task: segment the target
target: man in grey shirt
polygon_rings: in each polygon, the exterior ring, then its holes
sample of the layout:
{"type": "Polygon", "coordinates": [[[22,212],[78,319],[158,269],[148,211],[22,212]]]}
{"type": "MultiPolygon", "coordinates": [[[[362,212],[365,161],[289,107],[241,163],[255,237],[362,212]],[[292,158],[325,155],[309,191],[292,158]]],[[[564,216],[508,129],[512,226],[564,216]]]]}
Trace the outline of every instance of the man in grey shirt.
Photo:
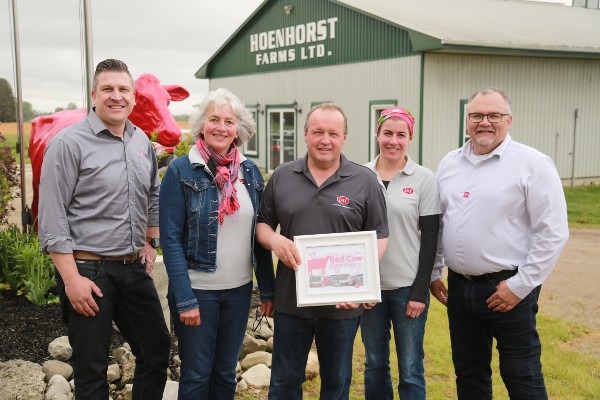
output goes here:
{"type": "Polygon", "coordinates": [[[358,304],[342,303],[335,306],[297,307],[294,271],[301,261],[292,237],[297,235],[373,231],[377,233],[379,259],[387,246],[388,228],[385,200],[374,173],[365,167],[348,161],[341,152],[347,136],[346,116],[338,105],[325,103],[316,107],[307,114],[304,136],[308,151],[304,158],[284,164],[277,168],[270,179],[262,199],[257,228],[257,239],[262,246],[274,251],[279,260],[277,271],[275,293],[275,325],[272,369],[269,393],[269,400],[282,399],[302,399],[302,385],[308,354],[314,338],[319,356],[321,383],[320,399],[348,399],[351,379],[353,346],[361,310],[358,304]],[[279,224],[281,234],[275,233],[279,224]]]}
{"type": "Polygon", "coordinates": [[[108,397],[107,371],[113,320],[130,345],[136,360],[132,399],[162,399],[170,350],[170,337],[164,318],[159,298],[150,275],[156,258],[158,243],[158,197],[159,189],[158,168],[151,144],[145,134],[127,119],[135,104],[133,79],[125,63],[119,60],[109,59],[99,63],[95,71],[92,94],[94,109],[87,118],[61,131],[49,144],[45,153],[40,182],[39,234],[42,249],[50,254],[57,270],[57,281],[63,314],[72,348],[76,399],[104,400],[108,397]]]}

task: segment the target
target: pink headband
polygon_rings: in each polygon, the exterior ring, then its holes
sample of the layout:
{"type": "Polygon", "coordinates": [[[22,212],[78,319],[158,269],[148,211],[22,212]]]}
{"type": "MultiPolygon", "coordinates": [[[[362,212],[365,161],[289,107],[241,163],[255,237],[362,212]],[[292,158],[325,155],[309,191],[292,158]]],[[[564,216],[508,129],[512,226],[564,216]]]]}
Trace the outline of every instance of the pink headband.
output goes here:
{"type": "Polygon", "coordinates": [[[413,136],[414,118],[410,112],[410,111],[404,108],[394,107],[395,108],[390,108],[382,111],[377,123],[377,134],[380,128],[384,121],[390,118],[400,118],[405,121],[408,125],[410,134],[410,140],[413,136]]]}

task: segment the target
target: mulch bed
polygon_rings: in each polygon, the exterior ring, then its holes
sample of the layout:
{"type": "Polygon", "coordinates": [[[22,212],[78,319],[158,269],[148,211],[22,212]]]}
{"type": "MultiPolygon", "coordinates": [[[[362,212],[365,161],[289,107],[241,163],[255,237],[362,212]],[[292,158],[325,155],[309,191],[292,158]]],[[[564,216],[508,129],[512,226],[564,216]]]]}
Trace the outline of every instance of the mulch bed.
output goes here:
{"type": "MultiPolygon", "coordinates": [[[[67,335],[67,328],[62,319],[60,304],[49,304],[41,306],[33,304],[24,295],[18,296],[14,290],[0,290],[0,362],[16,359],[26,360],[40,365],[51,358],[48,352],[48,344],[58,337],[67,335]]],[[[124,339],[119,332],[113,330],[110,352],[124,343],[124,339]]],[[[255,290],[252,297],[251,314],[260,303],[259,297],[255,290]]],[[[177,340],[172,328],[172,356],[177,354],[177,340]]],[[[177,378],[172,360],[171,362],[172,378],[177,378]]]]}
{"type": "MultiPolygon", "coordinates": [[[[16,359],[20,359],[40,364],[51,358],[48,352],[48,344],[58,337],[67,335],[67,328],[62,319],[60,304],[34,305],[24,295],[18,296],[14,290],[0,290],[0,362],[16,359]]],[[[110,351],[123,343],[123,339],[118,332],[114,332],[110,351]]]]}

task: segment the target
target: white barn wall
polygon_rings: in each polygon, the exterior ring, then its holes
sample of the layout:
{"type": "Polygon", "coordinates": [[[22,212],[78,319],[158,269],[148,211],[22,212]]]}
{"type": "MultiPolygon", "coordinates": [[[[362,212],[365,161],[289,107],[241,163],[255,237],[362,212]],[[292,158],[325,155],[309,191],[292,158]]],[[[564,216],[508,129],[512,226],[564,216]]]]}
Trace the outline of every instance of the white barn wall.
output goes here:
{"type": "MultiPolygon", "coordinates": [[[[369,101],[395,99],[403,106],[411,110],[419,122],[420,74],[420,55],[400,58],[342,65],[224,78],[210,79],[210,91],[220,87],[227,88],[237,95],[246,104],[254,104],[258,101],[263,109],[268,105],[287,104],[297,101],[302,110],[297,116],[297,144],[296,157],[302,157],[306,151],[303,136],[303,127],[311,102],[332,101],[341,105],[348,117],[349,133],[343,152],[349,160],[359,163],[369,162],[369,101]]],[[[259,165],[264,168],[267,156],[265,152],[267,114],[259,114],[259,165]]],[[[409,154],[418,161],[419,147],[418,126],[409,154]]]]}
{"type": "Polygon", "coordinates": [[[466,99],[476,90],[485,86],[495,86],[505,89],[512,101],[513,123],[510,133],[514,139],[534,147],[554,159],[561,178],[565,179],[571,176],[574,117],[574,108],[580,109],[577,123],[576,154],[575,174],[578,178],[600,176],[600,87],[600,60],[568,60],[564,59],[426,54],[424,72],[424,98],[423,117],[424,121],[423,164],[435,170],[441,158],[449,151],[458,147],[460,99],[466,99]],[[556,133],[558,133],[558,147],[556,143],[556,133]]]}

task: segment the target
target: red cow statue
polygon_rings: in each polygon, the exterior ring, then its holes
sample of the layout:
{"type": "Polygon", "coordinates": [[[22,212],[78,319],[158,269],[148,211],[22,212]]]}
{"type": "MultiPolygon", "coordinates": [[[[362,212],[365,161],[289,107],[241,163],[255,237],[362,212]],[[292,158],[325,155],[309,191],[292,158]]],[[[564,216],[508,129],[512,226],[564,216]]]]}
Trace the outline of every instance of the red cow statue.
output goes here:
{"type": "MultiPolygon", "coordinates": [[[[180,101],[189,97],[189,92],[184,88],[178,85],[161,85],[158,79],[153,74],[143,74],[135,82],[135,106],[129,117],[130,121],[144,131],[149,138],[152,133],[157,132],[159,144],[166,147],[175,146],[179,143],[182,131],[167,108],[171,100],[180,101]]],[[[32,182],[33,190],[32,213],[37,229],[37,219],[39,195],[38,193],[44,152],[47,145],[54,136],[63,129],[86,117],[88,112],[83,109],[62,111],[48,116],[40,116],[32,120],[32,125],[29,143],[29,154],[32,166],[32,182]]]]}

